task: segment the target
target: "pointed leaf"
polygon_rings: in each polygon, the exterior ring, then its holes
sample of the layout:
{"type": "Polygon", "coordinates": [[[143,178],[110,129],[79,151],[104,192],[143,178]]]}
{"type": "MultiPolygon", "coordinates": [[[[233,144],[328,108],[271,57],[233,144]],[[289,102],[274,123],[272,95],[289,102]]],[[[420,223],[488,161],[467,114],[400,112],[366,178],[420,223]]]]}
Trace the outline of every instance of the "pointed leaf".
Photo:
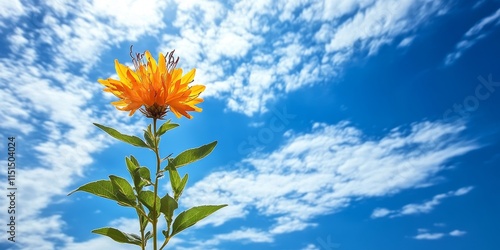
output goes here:
{"type": "Polygon", "coordinates": [[[200,206],[191,208],[179,214],[176,218],[173,224],[171,236],[177,234],[183,230],[194,225],[199,221],[223,207],[228,205],[209,205],[207,206],[200,206]]]}
{"type": "Polygon", "coordinates": [[[123,134],[116,130],[112,128],[101,125],[96,123],[92,123],[113,137],[117,139],[130,144],[134,146],[149,148],[149,146],[137,136],[132,136],[123,134]]]}
{"type": "MultiPolygon", "coordinates": [[[[144,229],[146,228],[148,224],[148,220],[147,216],[146,216],[142,214],[138,214],[139,216],[140,221],[141,225],[140,229],[142,230],[146,230],[144,229]]],[[[141,209],[144,213],[144,211],[142,207],[141,205],[141,209]]]]}
{"type": "Polygon", "coordinates": [[[145,235],[145,240],[147,241],[153,237],[153,234],[152,236],[151,231],[147,231],[145,235]]]}
{"type": "Polygon", "coordinates": [[[127,156],[126,158],[126,162],[127,168],[133,179],[134,177],[134,175],[133,174],[135,170],[139,167],[138,164],[136,164],[133,160],[128,158],[127,156]]]}
{"type": "Polygon", "coordinates": [[[169,175],[172,188],[174,192],[174,196],[177,197],[177,194],[179,190],[179,188],[181,181],[180,176],[176,168],[175,167],[169,169],[169,175]]]}
{"type": "Polygon", "coordinates": [[[153,139],[153,135],[148,131],[145,131],[144,133],[144,137],[146,141],[146,142],[149,146],[151,148],[155,148],[155,143],[153,139]]]}
{"type": "Polygon", "coordinates": [[[180,183],[179,182],[178,192],[177,196],[180,197],[187,183],[188,178],[188,174],[185,174],[185,175],[182,179],[180,183]]]}
{"type": "Polygon", "coordinates": [[[157,135],[160,136],[164,134],[166,132],[170,130],[179,126],[179,124],[172,123],[168,122],[167,122],[160,126],[160,128],[158,130],[157,135]]]}
{"type": "Polygon", "coordinates": [[[125,243],[137,245],[141,245],[141,240],[140,236],[133,234],[124,233],[117,229],[109,227],[105,228],[102,228],[93,230],[92,233],[100,234],[106,236],[107,236],[116,241],[121,243],[125,243]]]}
{"type": "Polygon", "coordinates": [[[134,183],[137,189],[138,188],[139,189],[138,192],[145,186],[151,183],[150,172],[150,170],[146,167],[140,167],[134,171],[134,183]]]}
{"type": "Polygon", "coordinates": [[[132,155],[131,154],[130,159],[134,165],[138,166],[139,168],[140,165],[137,159],[132,155]]]}
{"type": "Polygon", "coordinates": [[[174,210],[178,208],[178,203],[175,201],[176,200],[167,194],[162,198],[161,199],[161,211],[165,216],[165,218],[169,224],[171,223],[174,211],[174,210]]]}
{"type": "Polygon", "coordinates": [[[132,187],[128,182],[128,181],[120,177],[112,175],[109,176],[112,186],[113,186],[113,190],[115,194],[119,201],[123,203],[132,206],[136,206],[136,201],[135,203],[136,198],[132,187]]]}
{"type": "Polygon", "coordinates": [[[78,191],[82,191],[86,192],[105,198],[117,201],[118,200],[116,196],[113,191],[113,186],[110,180],[100,180],[99,181],[91,182],[81,186],[78,188],[69,193],[68,196],[78,191]]]}
{"type": "Polygon", "coordinates": [[[173,166],[178,167],[180,167],[199,160],[210,154],[215,147],[218,141],[214,141],[214,142],[207,144],[197,148],[189,149],[181,153],[176,157],[174,159],[172,162],[173,166]]]}
{"type": "Polygon", "coordinates": [[[149,209],[150,213],[151,211],[155,211],[158,218],[159,214],[161,205],[161,201],[159,197],[157,195],[156,198],[156,208],[157,209],[153,210],[155,200],[155,196],[154,192],[150,191],[142,191],[139,195],[138,197],[142,204],[143,204],[149,209]]]}

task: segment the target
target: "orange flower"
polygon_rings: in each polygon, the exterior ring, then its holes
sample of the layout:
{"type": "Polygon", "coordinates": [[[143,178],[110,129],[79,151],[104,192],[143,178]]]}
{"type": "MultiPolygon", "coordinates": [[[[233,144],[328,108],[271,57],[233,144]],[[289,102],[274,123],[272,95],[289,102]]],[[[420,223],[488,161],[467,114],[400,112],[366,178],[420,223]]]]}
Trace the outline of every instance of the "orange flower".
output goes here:
{"type": "Polygon", "coordinates": [[[109,78],[106,80],[100,79],[97,81],[105,86],[104,91],[114,94],[119,100],[111,103],[118,109],[124,111],[130,111],[129,116],[133,115],[138,109],[147,117],[158,119],[163,118],[170,109],[179,119],[182,115],[190,119],[193,117],[187,112],[193,111],[200,112],[203,110],[195,105],[203,102],[203,98],[199,98],[200,93],[205,90],[205,85],[199,85],[187,86],[193,81],[195,74],[195,68],[182,76],[183,70],[176,67],[179,58],[175,59],[173,55],[174,51],[164,56],[161,52],[159,55],[158,64],[148,51],[142,54],[138,53],[134,57],[131,50],[131,56],[136,70],[134,70],[122,64],[115,60],[115,67],[119,80],[109,78]]]}

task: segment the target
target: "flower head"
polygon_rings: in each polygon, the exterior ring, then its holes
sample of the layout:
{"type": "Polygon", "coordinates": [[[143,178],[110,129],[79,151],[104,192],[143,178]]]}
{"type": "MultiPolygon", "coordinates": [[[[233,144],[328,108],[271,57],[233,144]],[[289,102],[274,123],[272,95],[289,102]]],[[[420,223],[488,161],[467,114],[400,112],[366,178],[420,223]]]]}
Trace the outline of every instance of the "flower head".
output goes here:
{"type": "Polygon", "coordinates": [[[203,98],[199,98],[200,93],[205,89],[205,85],[199,85],[187,86],[194,80],[195,68],[183,75],[182,69],[176,67],[179,58],[173,56],[174,50],[164,56],[161,52],[159,55],[158,62],[152,57],[149,51],[142,53],[138,53],[134,56],[130,51],[135,70],[115,60],[115,67],[119,80],[109,78],[105,80],[101,79],[97,81],[105,86],[104,91],[114,94],[119,100],[111,103],[118,109],[124,111],[130,111],[129,116],[133,115],[138,109],[146,116],[151,118],[160,119],[164,117],[169,110],[175,114],[178,118],[184,116],[190,119],[193,117],[187,112],[194,111],[200,112],[203,110],[195,105],[203,102],[203,98]]]}

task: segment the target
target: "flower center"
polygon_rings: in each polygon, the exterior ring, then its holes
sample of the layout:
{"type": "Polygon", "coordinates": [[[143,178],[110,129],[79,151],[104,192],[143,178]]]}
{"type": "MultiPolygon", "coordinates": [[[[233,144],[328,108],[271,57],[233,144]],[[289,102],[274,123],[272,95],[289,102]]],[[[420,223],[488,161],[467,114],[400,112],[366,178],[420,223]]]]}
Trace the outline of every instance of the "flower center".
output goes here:
{"type": "Polygon", "coordinates": [[[154,105],[148,107],[144,106],[139,109],[146,117],[156,119],[162,119],[167,113],[167,106],[161,106],[155,103],[154,105]]]}

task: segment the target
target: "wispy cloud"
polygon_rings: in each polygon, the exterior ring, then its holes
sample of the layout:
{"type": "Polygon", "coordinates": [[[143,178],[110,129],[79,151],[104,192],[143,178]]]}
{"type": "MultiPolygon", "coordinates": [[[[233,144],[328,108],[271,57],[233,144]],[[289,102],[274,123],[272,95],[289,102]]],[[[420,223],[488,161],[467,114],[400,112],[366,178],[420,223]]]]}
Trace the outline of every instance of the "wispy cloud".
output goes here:
{"type": "Polygon", "coordinates": [[[429,230],[425,229],[419,229],[417,235],[413,236],[414,239],[419,240],[437,240],[447,236],[458,237],[460,237],[466,234],[466,231],[456,230],[454,230],[448,233],[441,233],[443,232],[437,233],[430,233],[429,230]]]}
{"type": "Polygon", "coordinates": [[[479,21],[464,34],[462,40],[456,44],[453,52],[449,53],[446,57],[444,61],[445,65],[450,65],[460,58],[464,52],[470,48],[478,42],[489,35],[500,23],[500,8],[496,12],[486,17],[479,21]]]}
{"type": "MultiPolygon", "coordinates": [[[[394,129],[388,134],[380,138],[368,138],[359,130],[344,122],[335,125],[315,124],[311,132],[302,134],[291,134],[289,139],[283,146],[271,153],[253,155],[241,161],[237,170],[218,171],[211,174],[186,191],[185,205],[229,203],[229,212],[219,213],[201,223],[201,225],[212,224],[216,226],[233,219],[249,217],[249,210],[257,210],[260,217],[266,217],[272,222],[271,226],[259,229],[271,236],[297,231],[315,226],[314,218],[318,216],[333,213],[346,207],[356,199],[383,196],[396,193],[403,189],[415,187],[423,183],[440,171],[448,160],[478,147],[475,143],[460,139],[459,132],[465,129],[462,125],[424,122],[412,125],[409,131],[399,128],[394,129]],[[434,131],[433,136],[426,138],[430,131],[434,131]]],[[[461,195],[467,192],[465,187],[445,195],[461,195]]],[[[405,211],[412,210],[408,206],[405,211]]]]}
{"type": "Polygon", "coordinates": [[[454,230],[450,232],[449,235],[452,236],[458,237],[462,236],[466,234],[466,231],[456,230],[454,230]]]}
{"type": "Polygon", "coordinates": [[[177,1],[176,18],[172,25],[178,29],[178,33],[165,35],[159,50],[166,51],[175,48],[185,56],[187,64],[200,69],[199,77],[207,83],[207,91],[204,96],[224,100],[229,110],[243,113],[249,116],[267,111],[266,104],[289,93],[304,87],[324,82],[332,82],[343,70],[344,65],[353,59],[375,54],[383,46],[397,41],[401,46],[409,45],[420,27],[434,16],[445,13],[448,8],[445,1],[420,1],[414,0],[392,1],[360,1],[344,0],[333,3],[329,1],[242,1],[233,1],[225,5],[215,1],[177,1]]]}
{"type": "Polygon", "coordinates": [[[435,207],[441,203],[443,199],[451,197],[460,196],[464,195],[470,192],[474,188],[470,186],[468,187],[464,187],[459,189],[455,191],[450,191],[446,193],[435,195],[431,200],[421,203],[416,203],[408,204],[397,210],[391,210],[384,208],[376,208],[372,213],[371,218],[379,218],[388,216],[392,218],[402,216],[415,214],[428,213],[432,211],[435,207]]]}
{"type": "MultiPolygon", "coordinates": [[[[5,11],[0,14],[0,26],[8,44],[4,49],[6,53],[0,58],[0,95],[3,107],[0,111],[0,117],[3,121],[0,126],[4,132],[15,136],[21,146],[19,154],[24,162],[19,168],[19,174],[23,179],[16,184],[19,190],[18,200],[29,201],[29,206],[19,206],[17,223],[31,227],[19,227],[17,233],[24,238],[15,245],[21,249],[58,249],[67,244],[72,244],[71,238],[64,231],[66,223],[58,212],[46,209],[55,201],[65,196],[76,180],[85,175],[85,170],[93,161],[92,154],[103,149],[111,143],[110,139],[103,134],[96,131],[90,122],[97,122],[116,127],[125,132],[137,131],[136,126],[142,126],[144,122],[138,122],[133,125],[117,121],[132,120],[125,115],[107,111],[114,109],[109,105],[103,106],[101,88],[87,72],[99,59],[104,50],[123,41],[132,41],[147,33],[151,33],[164,26],[162,14],[163,5],[156,5],[154,1],[123,1],[113,8],[106,6],[99,2],[77,1],[70,2],[56,1],[44,1],[36,4],[29,2],[8,1],[0,5],[7,5],[9,25],[6,25],[5,11]]],[[[87,249],[102,248],[94,246],[109,244],[99,238],[82,245],[87,249]]],[[[6,197],[2,196],[0,200],[3,205],[6,201],[6,197]]],[[[75,244],[73,249],[80,249],[75,244]]],[[[5,182],[1,186],[5,188],[5,182]]]]}
{"type": "Polygon", "coordinates": [[[421,233],[413,237],[416,239],[419,240],[434,240],[441,239],[441,238],[446,235],[442,233],[421,233]]]}
{"type": "Polygon", "coordinates": [[[317,245],[312,244],[308,244],[307,246],[301,249],[302,250],[319,250],[321,249],[316,246],[317,245]]]}
{"type": "Polygon", "coordinates": [[[10,23],[11,22],[16,22],[19,17],[25,14],[25,8],[23,7],[23,3],[20,2],[22,1],[17,0],[13,0],[11,1],[2,1],[0,4],[1,9],[3,10],[0,14],[0,27],[6,27],[7,23],[6,22],[10,23]]]}

